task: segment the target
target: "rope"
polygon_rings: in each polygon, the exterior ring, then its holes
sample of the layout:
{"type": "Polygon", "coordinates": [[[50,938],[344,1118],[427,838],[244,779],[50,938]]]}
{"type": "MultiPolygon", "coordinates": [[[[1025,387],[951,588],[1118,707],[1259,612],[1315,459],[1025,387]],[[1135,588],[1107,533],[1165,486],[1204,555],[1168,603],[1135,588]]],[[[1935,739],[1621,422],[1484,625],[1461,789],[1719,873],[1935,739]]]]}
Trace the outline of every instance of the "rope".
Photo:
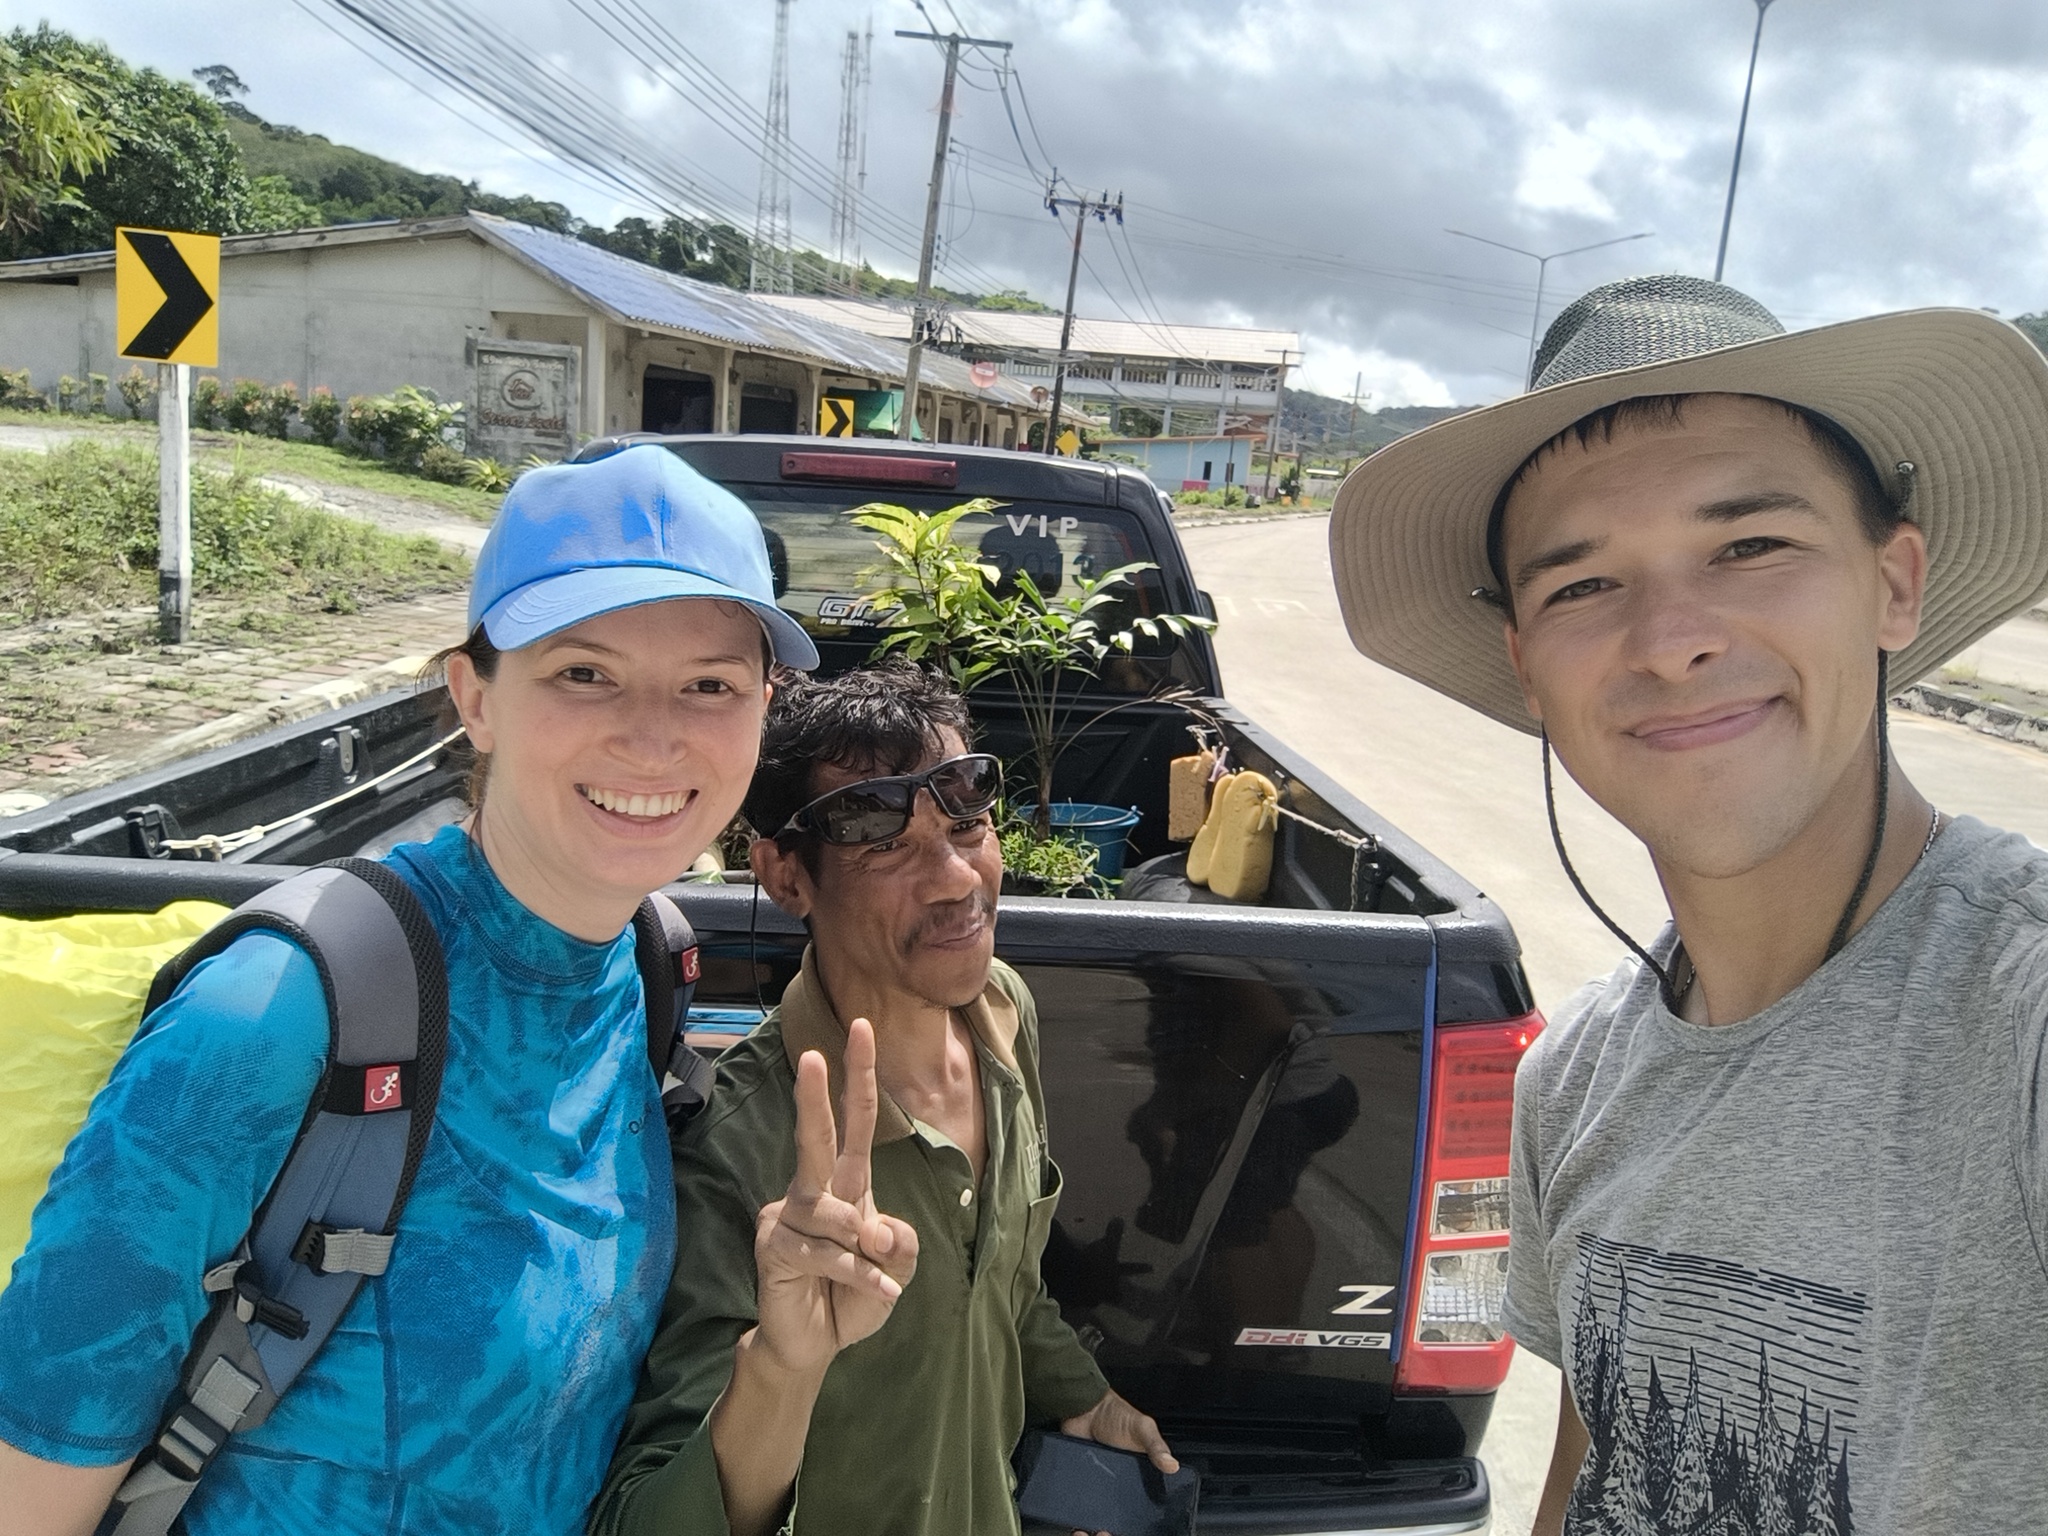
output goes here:
{"type": "Polygon", "coordinates": [[[256,842],[278,829],[309,819],[387,782],[395,776],[436,755],[466,734],[464,728],[457,728],[429,747],[380,774],[318,804],[287,817],[226,834],[206,834],[193,838],[163,839],[159,846],[172,851],[196,851],[217,861],[226,855],[256,842]]]}
{"type": "Polygon", "coordinates": [[[1657,977],[1661,996],[1667,1010],[1675,1015],[1679,1012],[1680,1000],[1675,991],[1672,975],[1623,929],[1595,900],[1572,863],[1566,850],[1555,806],[1553,787],[1552,750],[1546,729],[1541,734],[1543,782],[1548,820],[1554,846],[1567,877],[1581,899],[1603,925],[1657,977]]]}
{"type": "Polygon", "coordinates": [[[1888,653],[1880,649],[1878,656],[1876,723],[1876,747],[1878,756],[1877,805],[1873,838],[1854,890],[1830,938],[1824,960],[1832,959],[1848,942],[1854,920],[1866,897],[1881,853],[1887,829],[1889,792],[1888,695],[1888,653]]]}
{"type": "Polygon", "coordinates": [[[1368,859],[1376,858],[1382,848],[1379,840],[1371,834],[1359,835],[1327,826],[1282,806],[1275,806],[1277,814],[1334,840],[1352,850],[1347,907],[1349,911],[1359,911],[1359,889],[1361,872],[1368,859]]]}

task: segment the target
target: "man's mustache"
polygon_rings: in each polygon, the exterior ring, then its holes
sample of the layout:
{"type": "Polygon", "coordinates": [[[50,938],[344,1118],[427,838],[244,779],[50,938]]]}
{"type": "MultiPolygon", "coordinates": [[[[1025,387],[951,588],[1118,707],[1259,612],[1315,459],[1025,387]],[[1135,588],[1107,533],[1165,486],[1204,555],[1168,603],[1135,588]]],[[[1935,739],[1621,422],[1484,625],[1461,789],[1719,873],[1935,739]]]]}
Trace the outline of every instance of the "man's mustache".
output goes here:
{"type": "Polygon", "coordinates": [[[936,936],[953,937],[975,925],[975,919],[991,923],[995,913],[995,900],[984,891],[978,891],[966,898],[928,909],[911,930],[905,941],[906,950],[914,948],[936,936]]]}

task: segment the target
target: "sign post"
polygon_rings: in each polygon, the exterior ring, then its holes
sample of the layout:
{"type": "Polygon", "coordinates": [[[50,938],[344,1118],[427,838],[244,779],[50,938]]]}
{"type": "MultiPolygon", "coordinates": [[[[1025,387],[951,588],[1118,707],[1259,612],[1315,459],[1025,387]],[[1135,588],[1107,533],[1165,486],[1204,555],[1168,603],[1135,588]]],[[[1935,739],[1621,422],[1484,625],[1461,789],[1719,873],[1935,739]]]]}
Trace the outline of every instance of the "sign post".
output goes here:
{"type": "Polygon", "coordinates": [[[192,565],[190,521],[189,397],[192,365],[211,368],[218,364],[219,237],[213,235],[121,228],[115,232],[117,351],[122,357],[158,363],[159,487],[159,638],[163,644],[184,644],[190,637],[192,565]]]}
{"type": "Polygon", "coordinates": [[[190,473],[189,410],[191,366],[185,363],[158,363],[157,405],[159,434],[159,639],[162,644],[184,644],[190,639],[192,562],[190,531],[190,473]]]}

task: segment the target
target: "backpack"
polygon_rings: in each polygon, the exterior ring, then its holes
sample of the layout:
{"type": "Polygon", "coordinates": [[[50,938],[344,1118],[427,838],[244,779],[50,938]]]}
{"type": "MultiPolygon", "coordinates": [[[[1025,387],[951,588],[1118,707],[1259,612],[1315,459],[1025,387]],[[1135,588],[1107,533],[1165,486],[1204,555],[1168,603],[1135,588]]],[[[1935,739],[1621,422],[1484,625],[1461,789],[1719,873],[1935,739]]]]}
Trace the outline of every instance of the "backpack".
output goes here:
{"type": "MultiPolygon", "coordinates": [[[[230,1435],[261,1424],[334,1330],[365,1280],[387,1270],[397,1226],[433,1125],[446,1049],[447,983],[443,953],[431,920],[410,887],[385,865],[353,857],[321,865],[282,881],[239,907],[157,973],[147,997],[145,1016],[163,1003],[193,968],[254,928],[276,932],[299,944],[314,960],[326,998],[330,1027],[327,1064],[285,1162],[231,1257],[204,1276],[212,1307],[198,1328],[157,1434],[116,1492],[97,1536],[165,1536],[230,1435]]],[[[673,1130],[708,1098],[713,1069],[685,1042],[684,1025],[700,967],[694,933],[673,900],[656,893],[634,915],[635,956],[645,992],[649,1057],[663,1094],[664,1115],[673,1130]]]]}

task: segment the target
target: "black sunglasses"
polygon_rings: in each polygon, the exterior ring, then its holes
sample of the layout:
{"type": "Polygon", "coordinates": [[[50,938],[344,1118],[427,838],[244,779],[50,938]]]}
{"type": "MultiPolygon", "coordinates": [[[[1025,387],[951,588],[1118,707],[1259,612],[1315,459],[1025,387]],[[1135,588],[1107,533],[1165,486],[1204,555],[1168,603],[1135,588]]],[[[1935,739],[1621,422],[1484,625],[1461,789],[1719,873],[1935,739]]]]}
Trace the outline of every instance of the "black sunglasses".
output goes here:
{"type": "Polygon", "coordinates": [[[947,759],[923,773],[869,778],[830,792],[800,808],[777,834],[810,833],[833,845],[864,845],[901,835],[912,821],[918,791],[927,789],[943,813],[959,820],[989,813],[1000,796],[1004,766],[995,755],[976,753],[947,759]]]}

